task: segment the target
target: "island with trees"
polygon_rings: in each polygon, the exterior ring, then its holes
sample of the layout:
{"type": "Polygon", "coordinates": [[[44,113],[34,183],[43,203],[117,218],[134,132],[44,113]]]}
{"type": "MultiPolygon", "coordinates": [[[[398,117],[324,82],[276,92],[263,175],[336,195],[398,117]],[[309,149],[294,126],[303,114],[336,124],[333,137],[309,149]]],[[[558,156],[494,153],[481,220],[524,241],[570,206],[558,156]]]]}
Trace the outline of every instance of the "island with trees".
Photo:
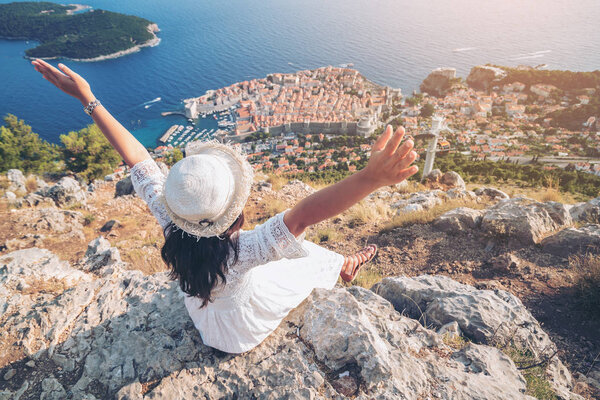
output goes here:
{"type": "Polygon", "coordinates": [[[27,58],[64,58],[80,61],[97,61],[117,57],[138,51],[142,47],[157,45],[160,40],[155,34],[159,27],[153,22],[143,18],[98,9],[80,13],[72,13],[82,9],[76,5],[63,5],[47,2],[19,2],[17,3],[0,4],[0,37],[10,39],[18,39],[35,40],[39,42],[38,46],[24,51],[27,58]]]}

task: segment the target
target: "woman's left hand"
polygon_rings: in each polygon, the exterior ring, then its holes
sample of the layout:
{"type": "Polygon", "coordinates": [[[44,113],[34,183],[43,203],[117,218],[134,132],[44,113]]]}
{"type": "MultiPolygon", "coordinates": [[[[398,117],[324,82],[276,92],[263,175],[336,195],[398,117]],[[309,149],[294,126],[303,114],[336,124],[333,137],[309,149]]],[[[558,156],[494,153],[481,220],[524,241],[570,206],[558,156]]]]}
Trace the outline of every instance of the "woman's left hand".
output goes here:
{"type": "Polygon", "coordinates": [[[74,72],[63,64],[58,64],[60,70],[40,59],[32,60],[32,65],[34,65],[35,69],[43,75],[43,78],[47,80],[64,92],[73,97],[81,101],[85,105],[94,98],[91,91],[90,86],[86,80],[74,72]]]}

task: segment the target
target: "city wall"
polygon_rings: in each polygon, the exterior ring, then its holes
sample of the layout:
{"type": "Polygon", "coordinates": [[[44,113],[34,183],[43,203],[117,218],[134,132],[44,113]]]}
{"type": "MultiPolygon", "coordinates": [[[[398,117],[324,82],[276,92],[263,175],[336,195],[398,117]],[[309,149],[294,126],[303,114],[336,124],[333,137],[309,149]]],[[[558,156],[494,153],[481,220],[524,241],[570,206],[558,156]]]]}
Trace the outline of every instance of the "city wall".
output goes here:
{"type": "Polygon", "coordinates": [[[282,133],[287,133],[292,132],[306,134],[317,134],[321,133],[326,134],[357,135],[357,122],[349,122],[343,121],[341,122],[308,122],[288,123],[273,127],[265,128],[264,131],[274,136],[280,135],[282,133]]]}

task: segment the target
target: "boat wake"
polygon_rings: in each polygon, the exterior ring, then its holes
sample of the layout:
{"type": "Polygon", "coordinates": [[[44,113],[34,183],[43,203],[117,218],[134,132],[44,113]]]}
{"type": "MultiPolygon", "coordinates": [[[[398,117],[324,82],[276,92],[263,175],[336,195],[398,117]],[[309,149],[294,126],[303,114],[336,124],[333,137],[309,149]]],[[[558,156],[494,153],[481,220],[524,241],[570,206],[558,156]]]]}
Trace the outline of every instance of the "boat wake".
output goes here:
{"type": "Polygon", "coordinates": [[[538,58],[543,57],[544,55],[552,52],[552,50],[541,50],[543,51],[538,51],[529,53],[519,54],[511,57],[510,59],[513,60],[520,60],[538,58]]]}
{"type": "Polygon", "coordinates": [[[477,49],[476,47],[466,47],[462,48],[456,48],[451,51],[455,52],[464,52],[471,51],[477,49]]]}
{"type": "MultiPolygon", "coordinates": [[[[158,97],[154,99],[140,104],[140,106],[143,105],[150,105],[154,103],[158,102],[162,100],[161,97],[158,97]]],[[[148,108],[147,106],[146,108],[148,108]]]]}

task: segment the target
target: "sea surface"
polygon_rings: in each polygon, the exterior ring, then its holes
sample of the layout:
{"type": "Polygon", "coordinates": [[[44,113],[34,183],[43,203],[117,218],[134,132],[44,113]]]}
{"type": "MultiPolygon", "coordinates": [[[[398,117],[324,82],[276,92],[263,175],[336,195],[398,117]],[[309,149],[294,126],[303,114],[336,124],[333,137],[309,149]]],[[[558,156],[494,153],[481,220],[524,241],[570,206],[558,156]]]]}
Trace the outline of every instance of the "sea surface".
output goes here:
{"type": "MultiPolygon", "coordinates": [[[[600,2],[593,0],[566,1],[562,0],[286,0],[119,0],[92,0],[84,2],[92,7],[141,16],[157,23],[161,31],[159,45],[121,58],[93,63],[65,62],[89,81],[95,94],[120,122],[147,146],[152,146],[170,125],[186,123],[185,119],[175,116],[161,117],[160,112],[182,109],[181,99],[202,95],[206,90],[219,88],[240,81],[263,77],[270,73],[350,63],[369,79],[380,84],[401,88],[405,94],[411,94],[432,69],[442,66],[456,67],[459,75],[465,77],[472,66],[487,63],[507,65],[529,64],[548,64],[548,68],[586,71],[600,69],[600,2]],[[158,97],[162,99],[145,109],[146,103],[158,97]]],[[[23,56],[25,50],[34,46],[36,42],[0,40],[0,116],[12,113],[25,120],[43,139],[59,143],[59,135],[80,129],[91,122],[77,101],[60,92],[38,74],[23,56]]]]}

